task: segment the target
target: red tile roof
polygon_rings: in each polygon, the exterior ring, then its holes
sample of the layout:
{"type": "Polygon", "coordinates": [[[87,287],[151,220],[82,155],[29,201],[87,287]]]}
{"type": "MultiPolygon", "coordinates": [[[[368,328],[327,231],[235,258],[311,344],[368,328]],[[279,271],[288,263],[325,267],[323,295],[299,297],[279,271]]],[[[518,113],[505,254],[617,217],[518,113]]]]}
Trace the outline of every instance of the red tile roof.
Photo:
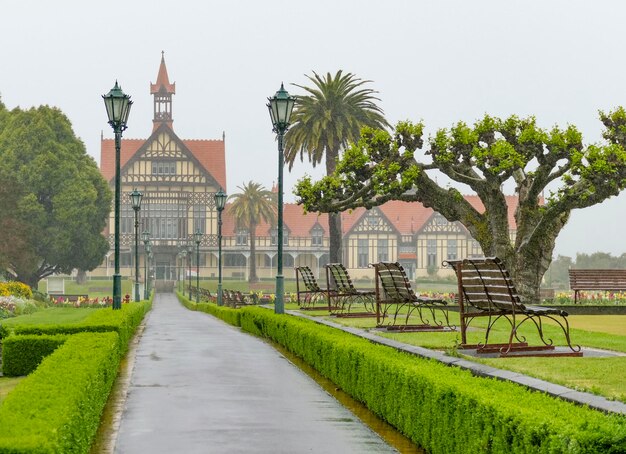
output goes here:
{"type": "MultiPolygon", "coordinates": [[[[396,229],[403,235],[410,235],[420,230],[434,214],[434,209],[424,207],[420,202],[390,201],[378,207],[396,229]]],[[[325,236],[328,236],[328,214],[305,213],[301,206],[289,203],[284,205],[284,218],[285,224],[293,237],[308,237],[314,225],[318,223],[323,228],[325,236]]],[[[367,210],[361,207],[342,213],[342,231],[345,236],[360,220],[367,210]]],[[[514,215],[518,200],[517,196],[506,196],[508,206],[509,222],[511,229],[515,229],[515,222],[514,215]]],[[[233,218],[229,214],[227,206],[224,212],[224,218],[223,231],[225,236],[235,234],[235,224],[233,218]]],[[[484,207],[478,196],[464,196],[480,212],[484,212],[484,207]]],[[[271,228],[268,224],[263,222],[257,226],[257,236],[268,236],[271,228]]]]}
{"type": "MultiPolygon", "coordinates": [[[[182,140],[183,143],[204,168],[209,173],[213,176],[219,185],[226,190],[225,148],[225,144],[224,140],[182,140]]],[[[115,176],[115,146],[114,139],[101,139],[101,150],[100,169],[102,174],[108,182],[115,176]]],[[[120,166],[123,167],[137,152],[146,141],[145,139],[122,139],[120,154],[120,166]]]]}

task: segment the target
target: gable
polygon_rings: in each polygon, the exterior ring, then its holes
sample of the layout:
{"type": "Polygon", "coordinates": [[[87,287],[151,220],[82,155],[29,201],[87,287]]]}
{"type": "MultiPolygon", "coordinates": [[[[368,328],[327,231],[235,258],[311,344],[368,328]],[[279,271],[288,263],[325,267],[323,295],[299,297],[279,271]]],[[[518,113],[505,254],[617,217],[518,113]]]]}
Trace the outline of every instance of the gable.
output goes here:
{"type": "Polygon", "coordinates": [[[379,208],[372,208],[372,209],[365,211],[353,226],[349,233],[392,233],[396,234],[398,233],[396,229],[379,208]]]}
{"type": "Polygon", "coordinates": [[[440,214],[435,212],[428,220],[420,230],[419,233],[441,233],[445,234],[452,233],[466,233],[466,229],[458,222],[449,222],[445,217],[440,214]]]}

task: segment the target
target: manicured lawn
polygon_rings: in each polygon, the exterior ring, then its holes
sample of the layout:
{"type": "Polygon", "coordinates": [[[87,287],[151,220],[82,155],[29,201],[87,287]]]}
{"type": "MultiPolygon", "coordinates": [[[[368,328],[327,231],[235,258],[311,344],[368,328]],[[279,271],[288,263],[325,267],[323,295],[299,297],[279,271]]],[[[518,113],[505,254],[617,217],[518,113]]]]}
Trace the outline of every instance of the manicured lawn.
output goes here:
{"type": "Polygon", "coordinates": [[[2,320],[2,324],[8,327],[18,325],[56,324],[68,324],[80,322],[93,313],[92,312],[99,309],[84,308],[48,308],[32,314],[20,316],[2,320]]]}
{"type": "MultiPolygon", "coordinates": [[[[496,367],[526,374],[538,378],[626,402],[626,356],[599,358],[586,357],[578,358],[557,357],[547,358],[522,357],[512,358],[481,358],[467,357],[469,359],[496,367]]],[[[626,316],[586,315],[570,316],[571,336],[574,344],[626,353],[626,316]]],[[[394,339],[404,343],[462,354],[456,347],[461,341],[460,332],[380,333],[381,336],[394,339]]],[[[348,326],[364,328],[374,328],[376,324],[375,318],[330,318],[335,322],[348,326]]],[[[467,333],[469,343],[476,343],[484,340],[485,321],[477,319],[472,322],[473,330],[467,333]]],[[[490,342],[508,342],[508,322],[496,323],[490,336],[490,342]]],[[[564,336],[558,327],[546,324],[545,329],[546,337],[553,339],[556,345],[564,345],[564,336]]],[[[531,344],[540,344],[540,339],[533,325],[526,325],[521,331],[531,344]]],[[[450,312],[451,323],[458,325],[459,318],[457,313],[450,312]]],[[[326,311],[314,312],[306,311],[308,315],[328,316],[326,311]]]]}
{"type": "Polygon", "coordinates": [[[9,393],[24,377],[0,377],[0,406],[4,399],[9,393]]]}

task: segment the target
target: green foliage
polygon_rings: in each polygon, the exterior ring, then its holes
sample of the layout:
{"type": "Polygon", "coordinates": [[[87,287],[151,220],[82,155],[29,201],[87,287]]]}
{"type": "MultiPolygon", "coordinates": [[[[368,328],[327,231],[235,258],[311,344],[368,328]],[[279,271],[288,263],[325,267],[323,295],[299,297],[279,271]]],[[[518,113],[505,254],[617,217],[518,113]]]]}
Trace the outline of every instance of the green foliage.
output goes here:
{"type": "Polygon", "coordinates": [[[204,312],[214,316],[234,326],[240,326],[240,311],[238,310],[222,306],[222,308],[213,303],[201,303],[197,304],[184,296],[181,293],[177,292],[177,296],[182,305],[188,309],[194,311],[204,312]]]}
{"type": "Polygon", "coordinates": [[[6,296],[11,295],[22,298],[29,299],[33,297],[32,289],[27,285],[21,282],[10,281],[8,282],[0,282],[0,296],[6,296]]]}
{"type": "Polygon", "coordinates": [[[626,110],[619,108],[612,112],[599,115],[606,128],[604,136],[609,143],[584,145],[581,133],[573,126],[544,130],[538,127],[534,117],[520,118],[514,115],[504,119],[486,115],[471,125],[461,122],[435,132],[423,151],[423,125],[400,122],[392,133],[363,127],[360,140],[349,147],[337,164],[335,171],[316,182],[307,177],[299,181],[294,192],[306,210],[332,213],[360,207],[371,208],[391,200],[418,201],[440,213],[449,221],[462,223],[479,243],[485,255],[501,257],[516,283],[518,292],[529,302],[538,302],[540,282],[550,262],[556,239],[573,209],[591,206],[617,194],[626,187],[626,110]],[[459,191],[438,185],[437,172],[469,189],[482,201],[482,207],[459,196],[459,191]],[[501,190],[507,182],[516,189],[518,208],[513,206],[501,190]],[[546,187],[552,187],[559,179],[563,182],[546,200],[543,195],[546,187]],[[512,241],[509,235],[511,213],[515,215],[516,235],[512,241]]]}
{"type": "Polygon", "coordinates": [[[116,333],[71,335],[63,346],[47,357],[35,371],[26,378],[9,394],[0,407],[0,453],[88,453],[92,442],[100,423],[100,417],[118,370],[120,359],[119,340],[116,333]]]}
{"type": "Polygon", "coordinates": [[[74,134],[69,120],[56,108],[44,106],[27,110],[16,109],[0,117],[0,178],[3,182],[0,188],[0,205],[3,209],[0,218],[0,264],[14,270],[19,280],[34,287],[39,279],[56,272],[69,273],[74,267],[90,271],[100,264],[108,247],[108,243],[102,234],[110,209],[111,195],[107,183],[102,177],[94,160],[86,154],[84,145],[74,134]]]}
{"type": "Polygon", "coordinates": [[[27,375],[37,368],[41,361],[55,350],[66,341],[67,335],[55,335],[49,336],[30,335],[26,336],[10,336],[2,341],[2,371],[5,376],[16,376],[27,375]]]}
{"type": "Polygon", "coordinates": [[[626,451],[626,418],[618,416],[610,416],[535,392],[515,384],[475,377],[466,371],[409,355],[309,321],[276,315],[261,308],[241,308],[241,328],[254,334],[270,338],[303,359],[353,397],[364,403],[374,412],[401,431],[417,444],[432,453],[469,452],[512,453],[546,452],[597,453],[617,453],[626,451]]]}
{"type": "Polygon", "coordinates": [[[251,182],[238,187],[242,192],[234,194],[229,197],[232,202],[228,209],[229,213],[233,216],[238,227],[248,229],[251,253],[249,261],[250,272],[248,277],[249,282],[254,282],[258,281],[256,270],[256,227],[262,220],[271,225],[275,225],[276,221],[277,199],[276,194],[271,191],[264,188],[261,184],[251,182]]]}

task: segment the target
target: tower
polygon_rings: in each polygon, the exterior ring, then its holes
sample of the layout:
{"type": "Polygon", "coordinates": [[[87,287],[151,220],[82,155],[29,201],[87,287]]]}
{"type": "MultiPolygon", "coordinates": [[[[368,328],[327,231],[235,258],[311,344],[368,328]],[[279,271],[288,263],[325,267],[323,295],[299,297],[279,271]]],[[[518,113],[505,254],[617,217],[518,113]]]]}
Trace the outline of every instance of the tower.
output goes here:
{"type": "Polygon", "coordinates": [[[150,92],[153,96],[154,102],[153,131],[155,131],[162,123],[166,123],[172,129],[173,118],[172,115],[172,95],[175,94],[175,83],[170,84],[164,57],[164,53],[162,50],[162,57],[157,77],[157,80],[155,84],[150,83],[150,92]]]}

